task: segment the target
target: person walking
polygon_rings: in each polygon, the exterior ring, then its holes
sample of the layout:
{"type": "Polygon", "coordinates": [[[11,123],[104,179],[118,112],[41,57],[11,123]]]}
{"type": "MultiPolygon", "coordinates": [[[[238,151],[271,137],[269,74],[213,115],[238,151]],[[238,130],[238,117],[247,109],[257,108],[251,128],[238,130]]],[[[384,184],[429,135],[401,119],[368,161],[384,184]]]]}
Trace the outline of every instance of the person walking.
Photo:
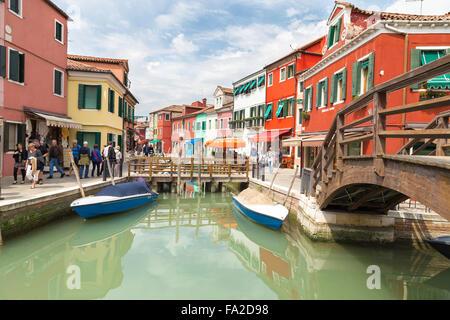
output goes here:
{"type": "Polygon", "coordinates": [[[116,146],[115,151],[116,163],[115,165],[114,176],[119,176],[121,163],[122,158],[122,154],[120,150],[120,146],[116,146]]]}
{"type": "Polygon", "coordinates": [[[36,183],[38,183],[39,179],[40,172],[44,169],[45,160],[40,150],[36,148],[35,142],[28,145],[28,157],[25,166],[27,171],[26,176],[32,183],[31,189],[35,188],[36,183]]]}
{"type": "Polygon", "coordinates": [[[22,179],[21,185],[22,184],[24,184],[25,180],[26,173],[26,169],[25,164],[28,157],[28,151],[24,149],[22,144],[18,142],[17,147],[17,148],[13,155],[13,158],[15,162],[14,165],[14,180],[13,184],[17,184],[17,174],[19,170],[21,171],[22,179]]]}
{"type": "Polygon", "coordinates": [[[94,144],[93,151],[92,149],[91,155],[92,167],[92,171],[91,176],[94,177],[95,168],[97,168],[97,177],[99,177],[101,173],[100,169],[102,162],[102,156],[98,144],[94,144]]]}
{"type": "MultiPolygon", "coordinates": [[[[78,166],[80,157],[80,151],[81,147],[78,145],[78,141],[77,140],[73,140],[72,143],[72,153],[75,164],[78,166]]],[[[68,176],[70,176],[72,172],[73,168],[73,167],[71,164],[69,171],[68,176]]]]}
{"type": "Polygon", "coordinates": [[[112,147],[112,142],[108,142],[110,143],[105,147],[103,151],[103,155],[105,160],[104,163],[104,170],[106,170],[106,177],[109,177],[110,173],[108,169],[107,159],[108,159],[111,167],[111,169],[113,172],[110,174],[114,175],[114,170],[113,169],[116,162],[115,155],[115,151],[113,145],[112,147]]]}
{"type": "Polygon", "coordinates": [[[146,142],[143,148],[143,152],[146,157],[148,157],[150,152],[150,147],[148,146],[148,142],[146,142]]]}
{"type": "MultiPolygon", "coordinates": [[[[36,149],[40,150],[41,153],[44,160],[44,166],[45,166],[47,155],[48,157],[48,149],[46,145],[40,143],[40,140],[35,140],[34,144],[35,142],[36,149]]],[[[39,178],[38,183],[42,185],[43,183],[43,168],[41,169],[39,173],[39,178]]]]}
{"type": "Polygon", "coordinates": [[[49,165],[49,175],[48,179],[52,179],[53,177],[53,170],[55,166],[57,170],[61,175],[60,177],[62,178],[66,175],[65,174],[64,170],[60,167],[59,163],[62,161],[63,153],[62,148],[57,144],[57,140],[52,140],[52,144],[50,148],[48,153],[50,158],[49,165]]]}
{"type": "Polygon", "coordinates": [[[270,174],[273,174],[273,168],[275,155],[270,146],[267,155],[267,163],[269,167],[269,170],[270,174]]]}
{"type": "Polygon", "coordinates": [[[88,146],[88,142],[86,141],[85,141],[82,148],[80,148],[80,153],[79,151],[80,157],[79,161],[80,167],[80,179],[83,179],[83,171],[85,172],[84,177],[84,178],[88,178],[90,163],[90,150],[88,146]]]}
{"type": "Polygon", "coordinates": [[[154,148],[152,144],[150,144],[149,147],[149,156],[152,157],[153,157],[155,153],[154,148]]]}

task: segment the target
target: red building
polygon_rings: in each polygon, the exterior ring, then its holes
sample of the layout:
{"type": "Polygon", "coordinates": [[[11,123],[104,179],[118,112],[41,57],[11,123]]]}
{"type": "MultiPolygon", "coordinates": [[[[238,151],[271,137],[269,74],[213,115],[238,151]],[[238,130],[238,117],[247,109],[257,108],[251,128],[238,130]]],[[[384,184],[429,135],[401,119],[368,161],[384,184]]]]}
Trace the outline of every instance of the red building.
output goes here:
{"type": "MultiPolygon", "coordinates": [[[[266,114],[268,113],[265,123],[265,131],[252,139],[256,142],[268,142],[267,149],[270,145],[275,153],[279,151],[281,147],[281,141],[294,135],[296,107],[296,80],[295,75],[315,65],[322,58],[322,48],[325,41],[324,36],[298,49],[270,64],[265,67],[267,75],[266,94],[266,114]]],[[[290,167],[295,154],[294,149],[288,147],[281,149],[283,156],[285,166],[290,167]]]]}
{"type": "Polygon", "coordinates": [[[0,1],[0,117],[3,117],[3,130],[0,130],[2,149],[0,160],[0,166],[5,177],[13,174],[13,160],[12,155],[17,143],[25,144],[29,139],[39,139],[46,144],[54,138],[60,141],[63,133],[68,134],[68,128],[82,128],[67,117],[67,21],[69,17],[50,0],[36,0],[30,1],[18,0],[0,1]]]}
{"type": "MultiPolygon", "coordinates": [[[[448,25],[450,14],[429,16],[412,15],[362,10],[349,3],[337,1],[328,21],[329,30],[322,60],[298,76],[298,96],[302,101],[303,119],[299,118],[297,133],[301,135],[303,142],[303,166],[310,167],[320,145],[337,112],[359,96],[374,87],[421,65],[428,63],[446,54],[450,48],[450,31],[448,25]]],[[[397,106],[419,101],[422,98],[426,98],[427,92],[434,91],[448,93],[450,85],[449,77],[442,76],[432,81],[403,90],[390,93],[388,97],[388,107],[397,106]]],[[[388,117],[387,130],[413,129],[422,127],[436,115],[448,107],[388,117]]],[[[346,155],[370,154],[372,150],[372,141],[352,143],[346,147],[346,155]]],[[[395,153],[403,144],[400,139],[388,139],[386,153],[395,153]]],[[[372,113],[371,104],[347,118],[346,123],[372,113]]],[[[363,124],[351,134],[363,134],[369,130],[371,125],[363,124]]]]}

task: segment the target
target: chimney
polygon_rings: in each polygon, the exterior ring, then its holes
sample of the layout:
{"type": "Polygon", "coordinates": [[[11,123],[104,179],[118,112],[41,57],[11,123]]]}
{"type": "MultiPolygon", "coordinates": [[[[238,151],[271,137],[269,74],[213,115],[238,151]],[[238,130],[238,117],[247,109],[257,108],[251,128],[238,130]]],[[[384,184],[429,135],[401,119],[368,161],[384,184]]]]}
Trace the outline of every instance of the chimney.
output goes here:
{"type": "Polygon", "coordinates": [[[207,105],[207,99],[205,98],[203,98],[202,101],[204,107],[208,106],[207,105]]]}

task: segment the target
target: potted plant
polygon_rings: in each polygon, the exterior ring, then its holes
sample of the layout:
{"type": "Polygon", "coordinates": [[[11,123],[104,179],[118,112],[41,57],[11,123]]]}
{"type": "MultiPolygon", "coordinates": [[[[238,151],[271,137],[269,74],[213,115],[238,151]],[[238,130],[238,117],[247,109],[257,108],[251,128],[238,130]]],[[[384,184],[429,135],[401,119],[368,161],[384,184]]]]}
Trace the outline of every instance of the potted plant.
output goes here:
{"type": "Polygon", "coordinates": [[[308,120],[309,118],[310,120],[310,114],[305,111],[302,111],[302,112],[301,116],[302,114],[302,119],[308,120]]]}

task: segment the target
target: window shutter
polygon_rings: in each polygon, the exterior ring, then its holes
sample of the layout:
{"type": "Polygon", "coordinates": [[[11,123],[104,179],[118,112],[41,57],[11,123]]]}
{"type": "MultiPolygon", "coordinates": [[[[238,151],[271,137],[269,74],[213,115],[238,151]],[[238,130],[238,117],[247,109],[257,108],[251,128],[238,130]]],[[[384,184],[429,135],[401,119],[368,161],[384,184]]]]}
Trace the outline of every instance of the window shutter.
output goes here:
{"type": "Polygon", "coordinates": [[[316,108],[319,108],[320,104],[320,94],[321,84],[320,82],[316,84],[316,108]]]}
{"type": "Polygon", "coordinates": [[[118,113],[119,117],[123,117],[123,101],[122,97],[119,96],[119,100],[118,113]]]}
{"type": "Polygon", "coordinates": [[[81,84],[79,84],[78,97],[78,108],[80,109],[84,109],[85,107],[85,85],[81,84]]]}
{"type": "Polygon", "coordinates": [[[303,108],[304,111],[307,111],[308,110],[309,98],[309,89],[308,89],[304,91],[303,108]]]}
{"type": "Polygon", "coordinates": [[[309,105],[308,103],[309,109],[308,111],[312,111],[313,105],[313,95],[314,89],[313,91],[314,86],[311,86],[310,88],[309,101],[309,105]]]}
{"type": "Polygon", "coordinates": [[[99,85],[97,87],[97,108],[95,109],[99,110],[101,109],[102,93],[102,87],[103,86],[99,85]]]}
{"type": "Polygon", "coordinates": [[[336,37],[335,41],[336,42],[334,43],[339,42],[341,31],[342,20],[343,18],[341,17],[338,22],[337,29],[336,37]]]}
{"type": "Polygon", "coordinates": [[[325,88],[324,103],[325,106],[329,105],[328,104],[328,85],[329,83],[328,76],[325,80],[325,84],[324,82],[325,88]]]}
{"type": "Polygon", "coordinates": [[[20,83],[24,83],[25,71],[25,55],[23,54],[19,54],[19,81],[20,83]]]}
{"type": "Polygon", "coordinates": [[[18,138],[17,143],[21,143],[24,148],[26,149],[25,143],[26,131],[26,125],[24,124],[19,124],[18,127],[18,138]]]}
{"type": "Polygon", "coordinates": [[[122,135],[118,135],[118,145],[122,151],[123,148],[122,143],[122,135]]]}
{"type": "Polygon", "coordinates": [[[79,131],[78,130],[76,135],[77,139],[77,143],[78,145],[82,145],[83,143],[83,132],[79,131]]]}
{"type": "Polygon", "coordinates": [[[355,62],[354,64],[353,62],[352,73],[352,96],[355,96],[359,94],[360,84],[360,72],[361,66],[360,62],[355,62]]]}
{"type": "Polygon", "coordinates": [[[328,39],[328,48],[330,48],[333,44],[333,40],[334,28],[336,27],[332,26],[331,26],[329,30],[328,39]]]}
{"type": "Polygon", "coordinates": [[[6,47],[0,45],[0,76],[4,78],[6,77],[6,47]]]}
{"type": "Polygon", "coordinates": [[[372,89],[374,84],[374,52],[371,52],[369,56],[368,76],[368,90],[372,89]]]}
{"type": "Polygon", "coordinates": [[[101,132],[95,132],[95,145],[96,143],[99,147],[100,149],[101,147],[101,132]]]}
{"type": "MultiPolygon", "coordinates": [[[[419,49],[412,49],[411,52],[411,67],[410,69],[412,70],[417,68],[420,67],[421,63],[420,54],[421,54],[421,50],[419,49]]],[[[419,83],[410,86],[411,89],[418,89],[420,85],[419,83]]]]}
{"type": "Polygon", "coordinates": [[[128,106],[126,101],[124,101],[124,118],[127,119],[127,112],[128,106]]]}
{"type": "Polygon", "coordinates": [[[4,134],[3,138],[4,148],[4,152],[8,152],[9,150],[9,145],[8,147],[9,139],[9,124],[10,123],[6,122],[4,124],[4,134]]]}
{"type": "Polygon", "coordinates": [[[20,63],[19,52],[14,50],[10,50],[9,65],[10,66],[9,71],[9,79],[15,81],[19,81],[20,77],[19,75],[20,71],[19,72],[20,67],[20,63]]]}
{"type": "Polygon", "coordinates": [[[330,96],[330,104],[334,103],[336,98],[336,93],[337,83],[336,78],[337,80],[336,74],[333,74],[331,78],[330,96]]]}
{"type": "MultiPolygon", "coordinates": [[[[347,83],[347,69],[345,68],[342,73],[342,100],[344,100],[346,99],[347,83]]],[[[336,93],[335,96],[336,98],[336,93]]]]}

